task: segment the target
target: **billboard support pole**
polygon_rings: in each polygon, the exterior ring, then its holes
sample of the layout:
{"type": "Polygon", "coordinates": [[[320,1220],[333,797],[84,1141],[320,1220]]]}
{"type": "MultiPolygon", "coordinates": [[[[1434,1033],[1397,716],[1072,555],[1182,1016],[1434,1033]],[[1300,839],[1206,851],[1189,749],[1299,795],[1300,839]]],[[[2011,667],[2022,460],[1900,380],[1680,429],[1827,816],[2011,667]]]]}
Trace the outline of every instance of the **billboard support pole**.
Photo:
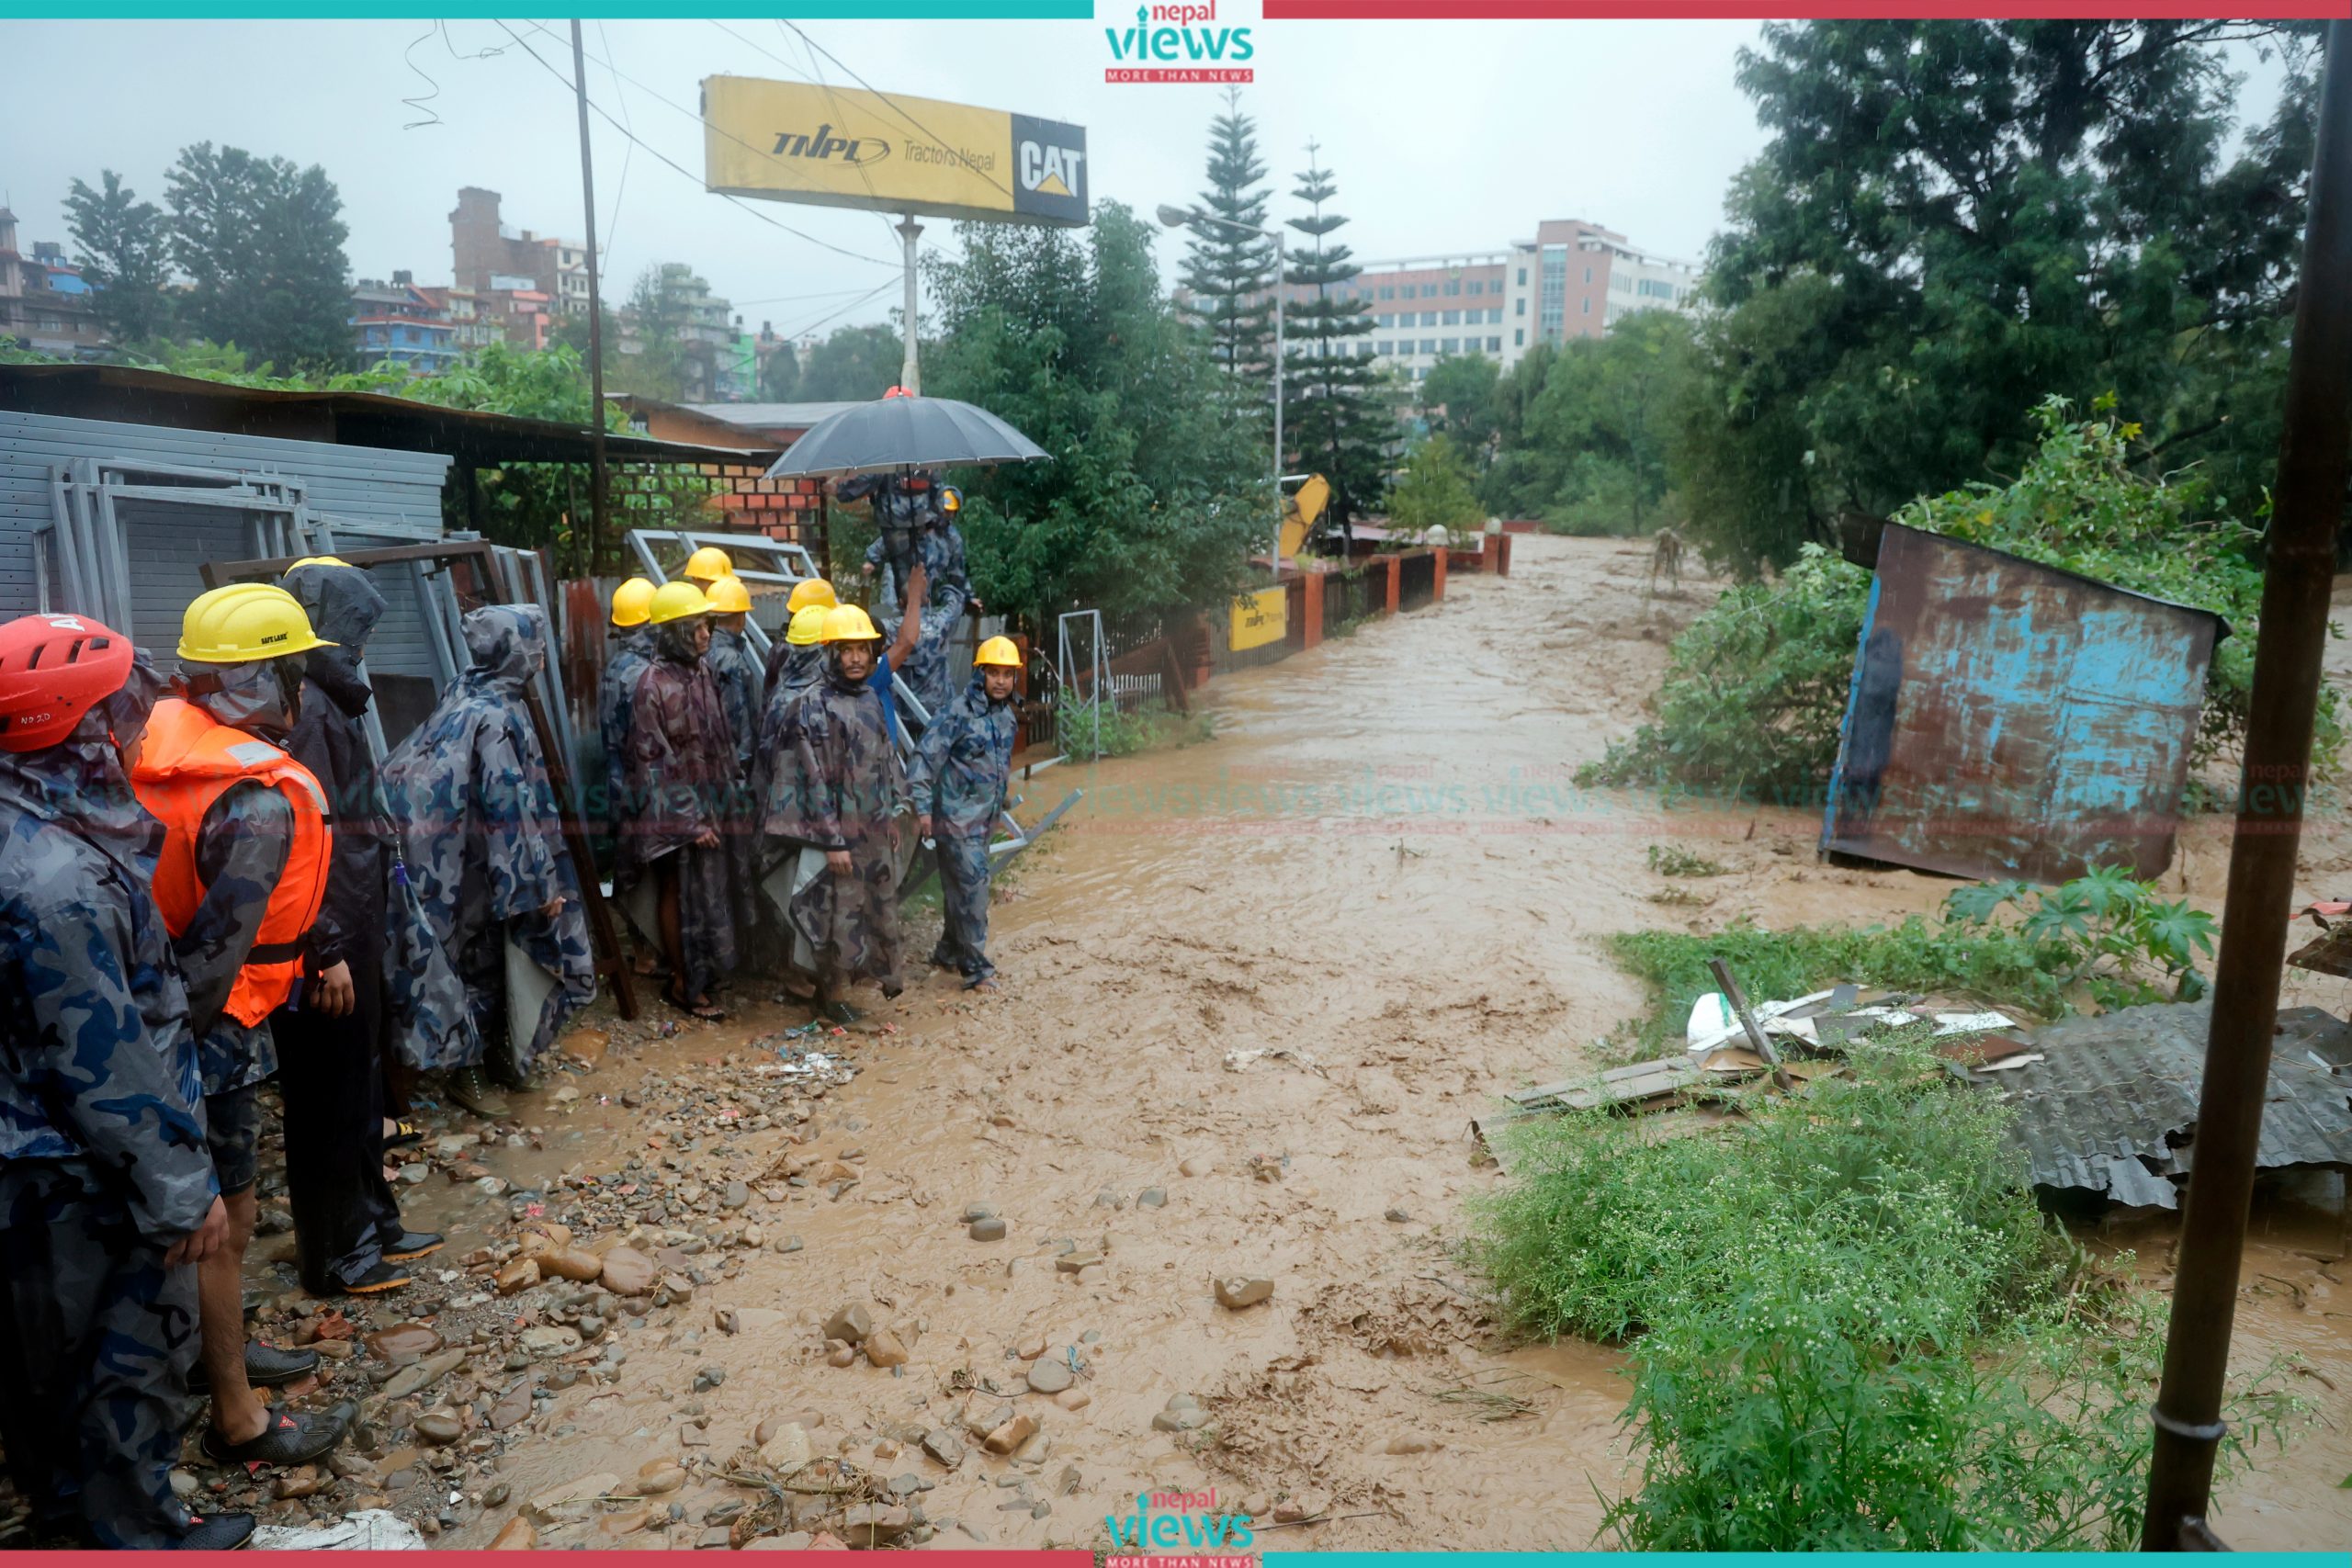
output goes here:
{"type": "Polygon", "coordinates": [[[904,352],[900,383],[910,395],[921,395],[918,347],[919,332],[918,318],[919,295],[917,264],[917,243],[922,229],[912,214],[907,214],[896,227],[902,239],[904,264],[904,352]]]}
{"type": "Polygon", "coordinates": [[[585,566],[586,574],[593,577],[600,568],[609,531],[609,484],[605,444],[605,414],[595,205],[581,22],[574,17],[571,28],[582,178],[589,322],[588,351],[592,400],[590,413],[592,456],[589,530],[585,566]]]}

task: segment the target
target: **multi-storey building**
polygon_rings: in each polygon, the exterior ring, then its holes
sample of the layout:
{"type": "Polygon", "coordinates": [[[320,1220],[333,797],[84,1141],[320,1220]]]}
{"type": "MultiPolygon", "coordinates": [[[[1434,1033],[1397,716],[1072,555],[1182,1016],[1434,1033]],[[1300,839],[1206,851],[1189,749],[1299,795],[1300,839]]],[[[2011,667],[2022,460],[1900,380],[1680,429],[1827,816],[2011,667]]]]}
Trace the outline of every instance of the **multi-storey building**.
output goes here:
{"type": "Polygon", "coordinates": [[[66,264],[62,246],[54,243],[36,243],[29,256],[18,253],[16,217],[8,209],[0,206],[0,337],[14,338],[31,349],[62,357],[89,357],[109,347],[109,340],[94,309],[94,290],[76,270],[66,264]]]}
{"type": "Polygon", "coordinates": [[[414,287],[412,273],[397,270],[389,283],[364,279],[352,290],[352,324],[357,360],[364,368],[389,362],[401,365],[419,374],[435,374],[458,362],[464,352],[445,305],[430,291],[414,287]]]}
{"type": "MultiPolygon", "coordinates": [[[[1334,290],[1339,299],[1362,300],[1374,330],[1356,341],[1359,350],[1419,381],[1441,357],[1480,354],[1508,369],[1537,344],[1601,336],[1626,315],[1647,309],[1690,310],[1695,303],[1700,273],[1693,264],[1664,258],[1632,246],[1623,236],[1581,220],[1541,222],[1535,237],[1498,250],[1450,252],[1365,262],[1358,277],[1334,290]]],[[[1294,284],[1285,295],[1292,307],[1304,302],[1311,291],[1294,284]]]]}
{"type": "Polygon", "coordinates": [[[584,244],[509,227],[501,220],[499,193],[480,187],[464,187],[458,192],[457,208],[450,212],[454,287],[475,293],[480,316],[503,322],[508,341],[519,346],[544,346],[547,326],[542,318],[554,311],[584,315],[588,307],[587,253],[584,244]],[[504,297],[530,294],[537,299],[518,300],[504,297]]]}

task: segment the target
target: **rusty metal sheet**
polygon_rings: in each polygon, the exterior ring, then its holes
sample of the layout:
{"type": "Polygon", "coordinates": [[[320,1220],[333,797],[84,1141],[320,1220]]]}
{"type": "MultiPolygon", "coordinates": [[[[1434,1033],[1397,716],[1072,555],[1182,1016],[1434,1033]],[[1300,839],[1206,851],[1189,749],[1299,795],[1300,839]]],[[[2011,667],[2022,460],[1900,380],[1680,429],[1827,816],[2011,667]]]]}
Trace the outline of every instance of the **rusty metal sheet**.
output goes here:
{"type": "Polygon", "coordinates": [[[2169,865],[2211,650],[2227,629],[2219,617],[1959,540],[1890,523],[1883,531],[1824,824],[1824,850],[1963,876],[2061,883],[2095,865],[2120,865],[2147,879],[2169,865]]]}
{"type": "MultiPolygon", "coordinates": [[[[2014,1111],[2008,1136],[2027,1159],[2035,1186],[2088,1190],[2128,1204],[2173,1208],[2193,1162],[2195,1122],[2211,1015],[2211,1002],[2136,1007],[2097,1017],[2065,1020],[2040,1031],[2031,1043],[2042,1058],[1984,1080],[2014,1111]]],[[[2280,1012],[2256,1163],[2260,1170],[2314,1166],[2352,1167],[2352,1028],[2317,1008],[2280,1012]]]]}

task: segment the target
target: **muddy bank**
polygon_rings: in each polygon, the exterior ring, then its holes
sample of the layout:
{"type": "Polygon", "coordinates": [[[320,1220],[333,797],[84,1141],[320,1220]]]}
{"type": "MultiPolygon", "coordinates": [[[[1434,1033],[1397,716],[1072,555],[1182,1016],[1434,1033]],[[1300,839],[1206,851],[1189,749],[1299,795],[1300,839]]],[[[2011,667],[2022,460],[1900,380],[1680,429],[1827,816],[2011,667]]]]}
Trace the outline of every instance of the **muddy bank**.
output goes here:
{"type": "MultiPolygon", "coordinates": [[[[933,980],[825,1047],[858,1070],[820,1097],[759,1077],[797,1013],[754,1006],[723,1025],[613,1028],[595,1065],[521,1099],[514,1138],[433,1160],[415,1201],[454,1238],[426,1292],[347,1309],[368,1333],[419,1316],[466,1357],[435,1386],[386,1398],[380,1356],[337,1363],[332,1385],[373,1398],[370,1471],[277,1507],[331,1512],[365,1495],[450,1520],[442,1541],[486,1545],[528,1499],[601,1474],[628,1488],[648,1463],[679,1461],[681,1483],[643,1504],[606,1505],[630,1534],[552,1508],[540,1541],[693,1546],[747,1495],[717,1473],[766,1424],[798,1424],[814,1453],[852,1458],[903,1514],[889,1529],[908,1543],[1094,1546],[1139,1490],[1216,1489],[1263,1521],[1299,1511],[1326,1519],[1262,1534],[1264,1547],[1530,1549],[1589,1545],[1603,1493],[1621,1485],[1622,1358],[1588,1345],[1499,1349],[1453,1255],[1465,1199],[1499,1180],[1464,1133],[1493,1095],[1566,1067],[1643,1000],[1598,944],[1620,929],[1885,919],[1934,908],[1951,883],[1815,864],[1816,818],[1795,811],[1665,811],[1632,794],[1577,790],[1572,773],[1636,721],[1673,633],[1710,590],[1645,604],[1642,551],[1617,542],[1525,538],[1509,581],[1454,578],[1445,603],[1214,685],[1215,741],[1035,779],[1025,818],[1082,784],[1089,796],[998,902],[992,935],[1006,990],[975,998],[933,980]],[[686,1288],[616,1303],[594,1281],[485,1286],[517,1235],[520,1218],[571,1225],[582,1247],[642,1249],[686,1288]],[[834,1366],[821,1325],[853,1303],[904,1347],[903,1364],[834,1366]],[[1650,843],[1683,843],[1729,865],[1724,876],[1674,884],[1647,869],[1650,843]],[[598,1317],[600,1337],[508,1371],[525,1325],[576,1328],[598,1317]],[[998,1457],[972,1427],[1008,1405],[1039,1427],[998,1457]],[[1218,1278],[1271,1281],[1261,1304],[1220,1306],[1218,1278]],[[455,1416],[462,1436],[435,1450],[414,1435],[432,1414],[455,1416]],[[526,1412],[504,1428],[481,1424],[521,1381],[526,1412]],[[962,1434],[953,1468],[922,1448],[939,1431],[962,1434]],[[973,1239],[973,1204],[1003,1220],[1002,1239],[973,1239]],[[1681,886],[1703,903],[1655,902],[1681,886]]],[[[2339,1432],[2312,1432],[2236,1489],[2221,1528],[2239,1546],[2324,1545],[2352,1538],[2351,1461],[2339,1432]]],[[[2352,1374],[2337,1265],[2265,1241],[2251,1262],[2240,1339],[2248,1357],[2299,1348],[2340,1389],[2352,1374]]],[[[2225,849],[2217,827],[2192,832],[2180,876],[2194,897],[2217,901],[2225,849]]],[[[2161,1283],[2162,1224],[2110,1228],[2161,1283]]],[[[839,1531],[840,1503],[795,1495],[786,1524],[839,1531]]],[[[2314,894],[2349,866],[2333,838],[2313,844],[2314,894]]],[[[2344,1008],[2352,982],[2302,998],[2344,1008]]]]}

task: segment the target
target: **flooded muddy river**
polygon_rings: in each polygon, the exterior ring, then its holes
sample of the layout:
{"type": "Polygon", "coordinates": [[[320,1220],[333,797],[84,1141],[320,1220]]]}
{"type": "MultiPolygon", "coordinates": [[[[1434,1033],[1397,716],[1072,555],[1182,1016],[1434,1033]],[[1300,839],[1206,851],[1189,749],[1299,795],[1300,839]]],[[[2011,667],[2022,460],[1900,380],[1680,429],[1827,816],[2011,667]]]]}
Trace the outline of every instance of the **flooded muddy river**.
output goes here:
{"type": "MultiPolygon", "coordinates": [[[[1644,604],[1641,551],[1623,543],[1523,537],[1509,581],[1454,577],[1442,604],[1213,685],[1214,740],[1089,768],[1063,764],[1018,785],[1029,820],[1077,786],[1087,798],[1021,866],[992,917],[1002,992],[970,998],[938,978],[917,985],[848,1044],[863,1072],[817,1103],[801,1154],[856,1156],[860,1180],[755,1198],[741,1214],[800,1249],[743,1251],[735,1272],[629,1331],[626,1377],[563,1390],[502,1461],[514,1500],[596,1471],[631,1477],[650,1459],[731,1450],[779,1416],[883,1475],[921,1472],[938,1545],[1095,1545],[1140,1490],[1206,1490],[1265,1520],[1303,1501],[1331,1521],[1261,1533],[1260,1547],[1530,1549],[1591,1545],[1602,1493],[1622,1488],[1623,1358],[1593,1346],[1498,1347],[1454,1256],[1464,1200],[1503,1179],[1476,1160],[1466,1124],[1499,1093],[1565,1068],[1643,1000],[1597,940],[1634,927],[1868,919],[1932,909],[1951,883],[1816,864],[1817,820],[1793,812],[1662,812],[1634,794],[1578,791],[1571,774],[1636,722],[1673,632],[1713,590],[1644,604]],[[1017,1389],[1040,1340],[1086,1401],[1021,1395],[1045,1438],[1016,1465],[975,1453],[949,1474],[912,1445],[962,1407],[976,1378],[1017,1389]],[[818,1324],[848,1301],[897,1328],[910,1355],[896,1371],[828,1366],[818,1324]],[[1729,863],[1694,908],[1660,906],[1645,847],[1675,841],[1729,863]],[[1154,1426],[1180,1394],[1215,1413],[1216,1439],[1154,1426]],[[1227,1275],[1271,1280],[1268,1303],[1228,1311],[1212,1294],[1227,1275]],[[970,1240],[964,1213],[978,1202],[1005,1219],[1003,1240],[970,1240]],[[1084,1283],[1056,1262],[1069,1245],[1103,1255],[1084,1283]],[[733,1336],[713,1326],[717,1308],[755,1309],[733,1336]]],[[[758,1010],[627,1048],[524,1103],[543,1147],[484,1153],[488,1168],[524,1186],[647,1157],[645,1127],[622,1093],[701,1073],[801,1015],[758,1010]]],[[[2278,1208],[2250,1254],[2239,1335],[2245,1359],[2290,1350],[2309,1358],[2316,1404],[2352,1412],[2352,1324],[2332,1211],[2278,1208]]],[[[2311,1429],[2236,1487],[2219,1523],[2233,1545],[2314,1547],[2352,1541],[2352,1451],[2342,1425],[2311,1429]]],[[[435,1180],[416,1200],[477,1246],[504,1204],[435,1180]]],[[[752,1179],[785,1142],[783,1131],[707,1142],[690,1156],[752,1179]]],[[[2134,1249],[2161,1285],[2169,1222],[2113,1222],[2092,1239],[2134,1249]]],[[[2200,828],[2184,858],[2186,886],[2218,900],[2224,844],[2200,828]]],[[[514,1505],[473,1517],[445,1541],[486,1544],[514,1505]]],[[[732,1490],[712,1481],[681,1492],[692,1518],[732,1490]]],[[[694,1527],[625,1544],[693,1546],[694,1527]]],[[[602,1539],[578,1525],[542,1542],[602,1539]]]]}

